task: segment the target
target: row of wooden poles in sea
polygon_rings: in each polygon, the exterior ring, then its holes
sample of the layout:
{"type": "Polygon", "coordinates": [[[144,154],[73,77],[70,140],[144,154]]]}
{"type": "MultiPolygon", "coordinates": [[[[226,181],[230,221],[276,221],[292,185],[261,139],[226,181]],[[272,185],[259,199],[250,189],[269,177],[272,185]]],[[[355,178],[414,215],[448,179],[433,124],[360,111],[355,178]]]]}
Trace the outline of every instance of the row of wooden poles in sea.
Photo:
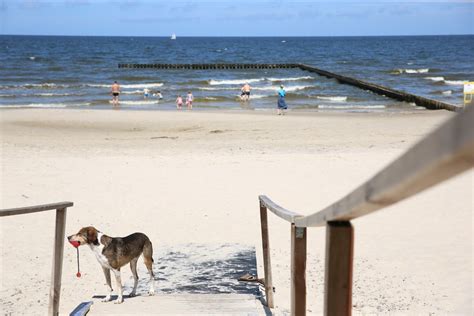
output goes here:
{"type": "Polygon", "coordinates": [[[287,69],[298,68],[302,70],[311,72],[328,78],[335,79],[340,83],[347,84],[401,101],[412,103],[425,108],[433,110],[442,109],[452,111],[459,111],[463,109],[462,107],[440,101],[427,98],[417,95],[361,80],[356,78],[345,76],[317,68],[309,65],[298,63],[280,63],[276,64],[258,63],[226,63],[204,64],[124,64],[120,63],[117,68],[140,69],[165,69],[169,70],[178,69],[203,70],[222,69],[226,70],[239,69],[287,69]]]}

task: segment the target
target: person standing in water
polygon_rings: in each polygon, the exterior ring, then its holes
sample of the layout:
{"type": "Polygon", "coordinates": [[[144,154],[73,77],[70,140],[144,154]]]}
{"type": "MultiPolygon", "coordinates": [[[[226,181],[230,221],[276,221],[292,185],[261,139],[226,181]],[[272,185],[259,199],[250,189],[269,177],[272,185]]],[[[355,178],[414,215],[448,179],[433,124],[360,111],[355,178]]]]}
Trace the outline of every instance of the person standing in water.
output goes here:
{"type": "Polygon", "coordinates": [[[114,105],[118,105],[119,102],[120,86],[117,82],[118,81],[114,81],[111,88],[111,93],[113,98],[112,99],[112,104],[114,105]]]}
{"type": "Polygon", "coordinates": [[[181,110],[183,103],[183,97],[182,99],[181,95],[178,95],[176,101],[177,109],[180,110],[181,110]]]}
{"type": "Polygon", "coordinates": [[[250,93],[251,89],[250,85],[247,83],[245,83],[243,87],[241,89],[241,100],[244,101],[248,101],[250,97],[250,93]]]}
{"type": "Polygon", "coordinates": [[[279,90],[278,91],[278,107],[277,114],[280,115],[284,115],[284,110],[288,109],[287,108],[287,105],[285,99],[286,93],[283,85],[281,85],[279,90]]]}
{"type": "Polygon", "coordinates": [[[191,110],[192,110],[192,106],[194,97],[193,96],[191,92],[192,91],[189,91],[186,98],[186,104],[188,109],[191,110]]]}

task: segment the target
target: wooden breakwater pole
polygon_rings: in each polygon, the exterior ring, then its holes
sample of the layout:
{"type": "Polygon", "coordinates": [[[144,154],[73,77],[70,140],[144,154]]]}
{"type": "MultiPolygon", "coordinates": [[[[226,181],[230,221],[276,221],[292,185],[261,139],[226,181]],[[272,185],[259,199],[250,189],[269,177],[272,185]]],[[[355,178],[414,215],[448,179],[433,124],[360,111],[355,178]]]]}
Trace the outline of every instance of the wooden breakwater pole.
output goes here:
{"type": "Polygon", "coordinates": [[[155,69],[176,70],[180,69],[197,70],[217,70],[221,69],[225,70],[242,69],[291,69],[298,68],[302,70],[311,72],[327,78],[335,79],[340,83],[347,84],[385,96],[394,99],[405,102],[414,103],[418,106],[424,107],[431,110],[438,110],[442,109],[455,112],[463,110],[463,107],[458,106],[444,102],[435,100],[376,84],[368,82],[351,77],[345,76],[317,68],[309,65],[298,63],[240,63],[186,64],[152,64],[120,63],[117,68],[138,69],[155,69]]]}

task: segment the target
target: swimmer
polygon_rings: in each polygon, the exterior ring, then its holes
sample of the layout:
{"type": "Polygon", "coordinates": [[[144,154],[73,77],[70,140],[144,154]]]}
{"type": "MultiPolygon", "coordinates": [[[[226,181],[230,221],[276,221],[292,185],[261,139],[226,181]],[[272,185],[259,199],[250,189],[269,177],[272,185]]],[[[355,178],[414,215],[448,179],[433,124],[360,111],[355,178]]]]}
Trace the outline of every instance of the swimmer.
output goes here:
{"type": "Polygon", "coordinates": [[[111,88],[111,93],[113,97],[112,100],[113,105],[118,105],[119,102],[120,86],[117,82],[118,81],[114,81],[114,82],[111,88]]]}
{"type": "Polygon", "coordinates": [[[182,107],[183,103],[183,99],[180,94],[179,96],[178,94],[176,101],[177,108],[179,111],[182,107]]]}
{"type": "Polygon", "coordinates": [[[143,92],[144,92],[144,99],[147,99],[149,95],[149,89],[147,88],[145,88],[143,92]]]}
{"type": "Polygon", "coordinates": [[[248,83],[244,83],[246,84],[241,88],[241,97],[240,95],[241,100],[246,101],[248,101],[250,97],[250,93],[251,89],[250,85],[248,83]]]}
{"type": "Polygon", "coordinates": [[[192,106],[194,97],[193,96],[191,92],[192,91],[189,91],[186,98],[186,104],[188,109],[191,110],[192,110],[192,106]]]}

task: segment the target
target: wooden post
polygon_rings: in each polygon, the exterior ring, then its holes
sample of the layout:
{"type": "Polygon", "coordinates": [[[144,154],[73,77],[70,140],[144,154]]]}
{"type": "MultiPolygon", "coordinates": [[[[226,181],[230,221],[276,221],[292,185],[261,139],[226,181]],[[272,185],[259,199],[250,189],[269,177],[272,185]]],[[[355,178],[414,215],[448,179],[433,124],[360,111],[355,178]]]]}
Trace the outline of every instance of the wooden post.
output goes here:
{"type": "Polygon", "coordinates": [[[349,221],[342,221],[340,222],[328,222],[326,228],[326,253],[325,276],[325,287],[324,314],[332,316],[347,315],[351,315],[352,311],[352,284],[353,262],[353,253],[354,233],[352,225],[349,221]]]}
{"type": "Polygon", "coordinates": [[[306,311],[306,257],[307,247],[306,228],[302,227],[296,227],[292,222],[291,227],[291,315],[296,316],[305,315],[306,311]]]}
{"type": "Polygon", "coordinates": [[[263,255],[264,269],[264,279],[265,285],[266,303],[269,308],[274,308],[273,289],[272,277],[271,268],[270,249],[269,242],[269,235],[267,215],[267,208],[260,201],[260,214],[261,222],[262,244],[263,255]]]}
{"type": "Polygon", "coordinates": [[[55,239],[54,243],[53,260],[53,264],[51,280],[50,298],[49,309],[48,314],[54,316],[59,315],[59,309],[61,286],[62,266],[63,262],[63,258],[64,244],[65,234],[66,212],[67,208],[56,209],[55,239]]]}

